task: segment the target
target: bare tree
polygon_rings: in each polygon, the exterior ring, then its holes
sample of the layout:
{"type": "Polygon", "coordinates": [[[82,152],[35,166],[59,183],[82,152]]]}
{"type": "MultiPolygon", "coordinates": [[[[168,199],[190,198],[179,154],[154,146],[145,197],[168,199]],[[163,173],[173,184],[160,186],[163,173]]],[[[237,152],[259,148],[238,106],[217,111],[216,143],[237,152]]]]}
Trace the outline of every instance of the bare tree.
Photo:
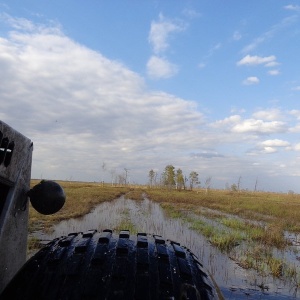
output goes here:
{"type": "Polygon", "coordinates": [[[240,187],[242,176],[239,176],[238,182],[237,185],[237,190],[240,191],[240,187]]]}
{"type": "Polygon", "coordinates": [[[207,194],[210,188],[212,177],[210,176],[206,178],[205,181],[205,186],[206,192],[207,194]]]}
{"type": "Polygon", "coordinates": [[[154,181],[154,185],[156,186],[159,184],[157,182],[158,172],[155,172],[154,181]]]}
{"type": "Polygon", "coordinates": [[[155,181],[156,175],[156,173],[152,168],[149,172],[148,177],[149,175],[149,180],[150,188],[152,188],[155,181]]]}
{"type": "Polygon", "coordinates": [[[111,177],[111,186],[113,186],[116,178],[115,179],[116,174],[116,170],[115,169],[111,169],[110,171],[111,177]]]}
{"type": "Polygon", "coordinates": [[[235,183],[231,185],[231,191],[236,192],[238,191],[238,188],[237,183],[236,185],[235,183]]]}
{"type": "Polygon", "coordinates": [[[258,179],[259,178],[256,178],[254,190],[256,192],[257,191],[258,179]]]}
{"type": "Polygon", "coordinates": [[[101,183],[102,181],[102,187],[104,184],[104,174],[106,170],[106,164],[104,161],[102,164],[102,179],[101,183]]]}
{"type": "Polygon", "coordinates": [[[119,174],[117,175],[118,179],[118,184],[121,185],[126,185],[126,179],[124,175],[125,174],[119,174]]]}
{"type": "Polygon", "coordinates": [[[184,186],[183,187],[185,191],[187,189],[187,185],[188,179],[185,175],[184,180],[184,186]]]}
{"type": "Polygon", "coordinates": [[[125,185],[127,185],[127,181],[129,169],[125,168],[124,167],[125,175],[125,185]]]}

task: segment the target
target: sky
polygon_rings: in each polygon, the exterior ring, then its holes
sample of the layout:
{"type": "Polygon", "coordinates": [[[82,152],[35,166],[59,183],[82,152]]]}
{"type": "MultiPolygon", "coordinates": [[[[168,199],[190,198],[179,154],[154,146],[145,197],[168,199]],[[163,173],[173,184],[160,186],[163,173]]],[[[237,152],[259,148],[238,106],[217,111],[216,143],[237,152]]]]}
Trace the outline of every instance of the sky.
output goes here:
{"type": "Polygon", "coordinates": [[[300,1],[251,0],[213,1],[179,0],[118,0],[106,1],[102,0],[0,1],[0,119],[31,139],[34,144],[32,171],[32,178],[61,180],[98,181],[111,181],[113,177],[127,173],[129,182],[141,184],[149,182],[149,172],[152,168],[159,176],[170,163],[188,177],[191,171],[197,171],[203,188],[206,179],[211,178],[211,188],[224,189],[239,182],[242,189],[282,192],[300,192],[300,1]]]}

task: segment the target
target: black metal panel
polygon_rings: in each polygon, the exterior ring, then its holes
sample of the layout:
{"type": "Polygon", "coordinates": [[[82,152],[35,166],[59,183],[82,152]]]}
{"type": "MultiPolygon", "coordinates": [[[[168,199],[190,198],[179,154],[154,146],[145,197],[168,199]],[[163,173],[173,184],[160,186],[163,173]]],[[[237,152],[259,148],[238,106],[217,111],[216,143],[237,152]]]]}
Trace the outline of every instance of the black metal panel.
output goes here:
{"type": "Polygon", "coordinates": [[[0,120],[0,292],[18,270],[19,270],[26,260],[27,240],[28,212],[28,205],[24,206],[27,199],[26,193],[30,187],[31,165],[33,147],[31,141],[27,138],[0,120]],[[18,252],[16,256],[16,248],[18,252]]]}

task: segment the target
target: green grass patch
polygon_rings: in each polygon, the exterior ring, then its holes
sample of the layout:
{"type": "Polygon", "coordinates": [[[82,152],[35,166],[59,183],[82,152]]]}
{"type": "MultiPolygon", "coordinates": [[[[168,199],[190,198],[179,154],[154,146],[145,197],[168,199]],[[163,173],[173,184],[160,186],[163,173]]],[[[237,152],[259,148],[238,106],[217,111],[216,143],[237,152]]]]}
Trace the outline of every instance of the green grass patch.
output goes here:
{"type": "Polygon", "coordinates": [[[122,230],[129,230],[130,232],[130,234],[134,235],[138,233],[138,231],[136,227],[130,220],[126,219],[127,220],[122,220],[119,224],[115,225],[117,226],[113,229],[118,232],[122,230]]]}
{"type": "Polygon", "coordinates": [[[243,235],[238,231],[228,231],[221,229],[216,226],[211,225],[200,219],[189,218],[188,220],[191,229],[195,230],[205,236],[213,246],[217,247],[220,251],[225,252],[229,252],[243,240],[243,235]]]}
{"type": "Polygon", "coordinates": [[[300,232],[300,195],[292,195],[271,193],[259,192],[242,192],[236,193],[223,190],[211,190],[207,194],[204,190],[192,191],[184,191],[179,192],[175,190],[155,189],[148,189],[147,192],[148,197],[154,201],[161,203],[162,202],[167,202],[172,203],[177,206],[193,205],[196,211],[199,206],[204,207],[239,216],[243,218],[249,218],[252,220],[277,223],[281,225],[284,230],[288,230],[296,232],[300,232]]]}

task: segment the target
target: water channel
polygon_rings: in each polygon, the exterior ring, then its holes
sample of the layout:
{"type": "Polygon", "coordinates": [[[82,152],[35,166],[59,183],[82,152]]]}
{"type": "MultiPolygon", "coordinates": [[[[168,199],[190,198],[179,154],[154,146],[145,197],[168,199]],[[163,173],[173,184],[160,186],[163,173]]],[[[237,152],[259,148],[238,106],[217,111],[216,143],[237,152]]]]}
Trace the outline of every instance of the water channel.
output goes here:
{"type": "Polygon", "coordinates": [[[296,288],[291,284],[275,278],[267,276],[263,276],[252,270],[246,270],[240,267],[232,260],[208,243],[204,237],[189,228],[189,225],[178,219],[171,219],[166,216],[159,204],[153,202],[147,199],[140,201],[126,200],[123,196],[111,202],[106,202],[99,205],[90,213],[79,219],[71,219],[63,221],[53,227],[52,233],[47,233],[35,232],[33,235],[44,241],[51,240],[56,237],[67,235],[72,232],[83,232],[90,229],[95,229],[101,231],[107,228],[115,229],[124,219],[133,224],[137,231],[160,235],[167,239],[174,240],[191,249],[198,258],[214,278],[226,299],[232,299],[236,300],[247,299],[270,299],[274,300],[283,299],[295,299],[300,296],[296,288]]]}

